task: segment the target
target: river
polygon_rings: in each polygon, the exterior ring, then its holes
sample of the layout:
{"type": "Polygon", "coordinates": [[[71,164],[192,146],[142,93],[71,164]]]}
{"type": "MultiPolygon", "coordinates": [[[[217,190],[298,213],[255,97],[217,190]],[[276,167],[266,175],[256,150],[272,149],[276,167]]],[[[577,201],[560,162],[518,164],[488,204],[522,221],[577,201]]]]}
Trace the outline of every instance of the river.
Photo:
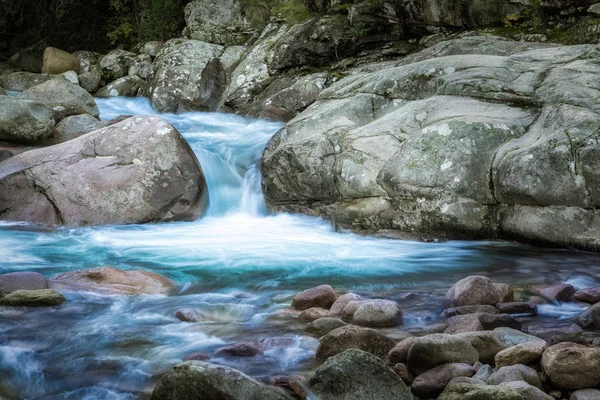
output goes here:
{"type": "MultiPolygon", "coordinates": [[[[486,274],[496,282],[523,285],[569,282],[579,289],[600,283],[600,255],[588,252],[539,248],[505,241],[459,241],[424,243],[367,237],[336,232],[329,223],[318,218],[286,214],[268,215],[260,189],[259,159],[268,140],[278,130],[280,124],[215,113],[161,114],[180,130],[198,156],[208,182],[210,206],[206,217],[194,222],[56,229],[25,224],[0,222],[0,272],[36,271],[48,276],[70,270],[107,266],[125,269],[144,269],[169,277],[178,284],[178,292],[171,296],[136,296],[102,295],[85,292],[65,292],[68,302],[59,308],[0,308],[0,399],[129,399],[148,398],[159,376],[189,353],[198,351],[211,354],[219,347],[239,341],[286,337],[285,346],[266,349],[264,356],[249,358],[212,357],[210,361],[232,366],[266,382],[275,374],[304,375],[316,366],[313,355],[319,341],[302,333],[303,325],[285,312],[295,292],[322,284],[331,284],[337,290],[397,300],[405,310],[404,323],[399,330],[417,333],[442,320],[440,296],[457,280],[474,273],[486,274]],[[210,322],[186,323],[174,318],[177,309],[184,307],[199,307],[215,317],[210,322]]],[[[126,114],[155,114],[146,99],[97,99],[103,120],[126,114]]],[[[540,306],[541,321],[556,324],[566,322],[585,307],[577,304],[540,306]]]]}

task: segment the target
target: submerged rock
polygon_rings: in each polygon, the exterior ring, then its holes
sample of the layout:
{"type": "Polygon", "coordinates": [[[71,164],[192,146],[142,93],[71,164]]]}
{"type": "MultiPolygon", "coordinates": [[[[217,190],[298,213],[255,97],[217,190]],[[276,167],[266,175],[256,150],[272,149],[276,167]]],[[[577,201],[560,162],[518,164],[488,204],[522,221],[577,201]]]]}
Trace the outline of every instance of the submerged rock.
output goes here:
{"type": "Polygon", "coordinates": [[[0,299],[0,306],[14,306],[12,307],[21,306],[29,307],[50,306],[56,306],[63,303],[67,300],[63,295],[56,291],[51,289],[40,289],[36,290],[17,290],[6,295],[0,299]]]}
{"type": "Polygon", "coordinates": [[[250,357],[264,354],[260,343],[249,341],[243,342],[234,344],[217,349],[215,353],[216,356],[223,355],[242,357],[250,357]]]}
{"type": "Polygon", "coordinates": [[[202,170],[193,152],[177,130],[160,118],[147,116],[131,118],[119,123],[58,145],[19,154],[2,163],[0,167],[0,201],[4,206],[0,219],[50,224],[81,225],[122,224],[194,219],[203,214],[207,206],[206,185],[202,170]]]}

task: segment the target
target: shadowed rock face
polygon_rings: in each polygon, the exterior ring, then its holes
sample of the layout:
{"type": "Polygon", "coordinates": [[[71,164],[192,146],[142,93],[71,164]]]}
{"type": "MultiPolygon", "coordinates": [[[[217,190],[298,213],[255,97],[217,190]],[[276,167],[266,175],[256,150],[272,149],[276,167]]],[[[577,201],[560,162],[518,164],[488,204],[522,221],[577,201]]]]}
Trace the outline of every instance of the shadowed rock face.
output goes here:
{"type": "Polygon", "coordinates": [[[195,219],[205,212],[208,202],[206,184],[202,170],[190,147],[177,130],[159,117],[135,117],[58,145],[18,154],[0,165],[0,218],[5,220],[22,221],[47,224],[82,225],[122,224],[195,219]]]}
{"type": "Polygon", "coordinates": [[[275,135],[266,148],[262,162],[264,192],[269,203],[275,209],[313,213],[334,219],[339,224],[366,231],[395,230],[416,238],[450,238],[513,237],[565,246],[600,250],[600,221],[593,211],[600,203],[600,135],[598,87],[594,80],[600,70],[594,61],[600,53],[596,45],[564,46],[534,44],[530,46],[491,36],[467,36],[440,43],[395,63],[383,63],[354,71],[322,92],[316,101],[275,135]]]}

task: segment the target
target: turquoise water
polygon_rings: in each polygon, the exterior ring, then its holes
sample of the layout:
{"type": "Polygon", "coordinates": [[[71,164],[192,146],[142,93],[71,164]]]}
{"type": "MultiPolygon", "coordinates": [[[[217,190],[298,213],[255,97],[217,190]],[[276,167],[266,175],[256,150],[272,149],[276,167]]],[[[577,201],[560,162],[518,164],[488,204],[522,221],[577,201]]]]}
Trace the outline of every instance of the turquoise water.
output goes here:
{"type": "MultiPolygon", "coordinates": [[[[123,269],[144,269],[170,277],[179,285],[176,296],[111,296],[82,292],[65,292],[68,302],[57,309],[0,309],[0,397],[42,399],[122,399],[147,398],[160,374],[191,352],[200,351],[211,354],[218,347],[241,340],[258,340],[286,336],[288,345],[267,350],[263,357],[236,359],[214,358],[210,360],[235,367],[267,382],[275,374],[302,375],[315,366],[313,358],[318,340],[302,334],[303,325],[284,312],[296,290],[327,283],[339,290],[398,300],[405,311],[405,324],[398,329],[418,332],[441,320],[441,297],[452,283],[468,274],[483,273],[500,282],[526,284],[569,282],[580,288],[598,284],[600,276],[600,256],[593,253],[537,248],[503,241],[426,243],[381,239],[336,232],[325,220],[289,214],[268,215],[260,190],[259,160],[264,146],[281,125],[223,114],[191,113],[176,115],[161,115],[180,130],[197,154],[207,178],[211,205],[206,218],[193,222],[161,224],[56,229],[19,223],[0,223],[0,273],[16,271],[37,271],[47,276],[66,271],[107,265],[123,269]],[[214,322],[182,323],[174,317],[177,308],[199,307],[215,315],[214,322]]],[[[103,120],[123,114],[154,114],[146,99],[98,99],[103,120]]],[[[541,312],[548,320],[567,320],[581,310],[581,305],[543,306],[541,312]]]]}

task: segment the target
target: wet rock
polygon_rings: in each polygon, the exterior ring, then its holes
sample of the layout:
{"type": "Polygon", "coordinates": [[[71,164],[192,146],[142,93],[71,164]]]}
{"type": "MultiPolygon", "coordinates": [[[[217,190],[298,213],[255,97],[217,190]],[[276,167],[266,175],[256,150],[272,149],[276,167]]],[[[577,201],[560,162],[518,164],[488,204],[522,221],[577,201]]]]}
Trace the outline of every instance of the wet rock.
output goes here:
{"type": "Polygon", "coordinates": [[[506,327],[511,328],[517,330],[521,330],[521,323],[516,320],[507,314],[490,314],[483,313],[479,314],[475,314],[483,326],[485,330],[491,330],[495,329],[499,327],[506,327]]]}
{"type": "Polygon", "coordinates": [[[527,365],[535,363],[540,359],[547,346],[545,342],[537,341],[522,343],[512,347],[510,347],[497,353],[495,359],[495,363],[497,368],[505,366],[520,364],[527,365]]]}
{"type": "Polygon", "coordinates": [[[339,296],[333,304],[330,309],[331,313],[335,315],[340,315],[347,304],[351,301],[359,301],[362,299],[359,295],[352,293],[347,293],[339,296]]]}
{"type": "Polygon", "coordinates": [[[572,297],[577,300],[588,303],[593,304],[600,302],[600,287],[591,287],[593,288],[588,288],[577,291],[572,297]]]}
{"type": "Polygon", "coordinates": [[[467,332],[473,332],[485,330],[477,315],[473,314],[467,315],[457,315],[452,317],[447,320],[448,327],[443,333],[449,334],[453,334],[467,332]]]}
{"type": "Polygon", "coordinates": [[[388,357],[391,364],[406,363],[408,359],[408,355],[411,347],[417,341],[418,337],[409,337],[397,343],[389,352],[388,357]]]}
{"type": "Polygon", "coordinates": [[[446,303],[448,307],[455,307],[471,305],[496,305],[499,301],[499,297],[496,289],[490,279],[484,276],[471,276],[459,281],[450,288],[446,295],[446,303]]]}
{"type": "Polygon", "coordinates": [[[407,364],[411,372],[418,375],[430,369],[446,363],[464,363],[472,365],[479,360],[479,355],[476,349],[472,346],[470,342],[458,336],[443,334],[434,334],[418,338],[409,350],[407,364]]]}
{"type": "Polygon", "coordinates": [[[208,354],[200,352],[192,352],[194,353],[187,354],[183,359],[183,361],[205,361],[211,358],[208,354]]]}
{"type": "Polygon", "coordinates": [[[436,398],[442,393],[448,383],[453,379],[459,377],[472,377],[475,371],[473,369],[472,365],[457,363],[450,363],[448,364],[440,365],[417,376],[411,386],[411,392],[415,395],[424,398],[436,398]]]}
{"type": "Polygon", "coordinates": [[[55,146],[20,153],[3,163],[0,173],[0,203],[4,205],[0,218],[7,220],[50,224],[77,225],[123,224],[195,219],[205,212],[208,200],[203,172],[194,154],[179,132],[165,121],[153,115],[133,118],[55,146]]]}
{"type": "Polygon", "coordinates": [[[600,329],[600,302],[591,306],[587,309],[578,315],[574,320],[576,324],[585,329],[600,329]]]}
{"type": "Polygon", "coordinates": [[[375,330],[351,325],[347,325],[333,330],[321,338],[320,343],[316,351],[316,357],[318,361],[323,361],[348,349],[358,349],[383,357],[394,347],[395,342],[375,330]]]}
{"type": "Polygon", "coordinates": [[[43,140],[49,136],[55,123],[53,109],[37,101],[30,101],[18,98],[7,96],[0,96],[0,140],[4,140],[13,143],[34,144],[43,140]]]}
{"type": "Polygon", "coordinates": [[[300,383],[294,378],[286,376],[276,376],[273,381],[273,385],[279,387],[283,389],[294,399],[303,400],[307,398],[306,392],[300,383]]]}
{"type": "Polygon", "coordinates": [[[96,118],[99,118],[99,110],[92,96],[84,89],[65,80],[51,80],[28,89],[21,94],[20,98],[28,100],[38,101],[50,107],[63,106],[66,110],[65,116],[83,114],[88,114],[96,118]]]}
{"type": "Polygon", "coordinates": [[[499,386],[512,388],[517,390],[522,396],[524,400],[553,400],[553,398],[542,391],[542,390],[523,381],[515,381],[502,383],[499,386]]]}
{"type": "Polygon", "coordinates": [[[581,336],[583,330],[576,324],[570,324],[572,325],[554,326],[550,327],[544,326],[529,326],[527,332],[542,339],[548,343],[548,345],[552,345],[563,342],[581,343],[584,341],[581,336]]]}
{"type": "Polygon", "coordinates": [[[560,343],[550,347],[543,353],[542,358],[541,365],[544,372],[555,386],[562,389],[569,389],[574,390],[594,387],[600,384],[600,349],[587,347],[582,345],[571,343],[560,343]]]}
{"type": "Polygon", "coordinates": [[[101,267],[84,270],[72,271],[59,274],[50,278],[50,282],[51,286],[57,285],[90,291],[105,293],[134,294],[167,294],[172,291],[175,286],[174,282],[160,275],[144,270],[131,270],[125,271],[110,267],[101,267]]]}
{"type": "Polygon", "coordinates": [[[329,359],[320,367],[316,371],[314,375],[310,380],[310,388],[323,400],[345,399],[350,400],[410,400],[411,396],[406,386],[399,376],[381,360],[369,353],[354,349],[349,349],[329,359]]]}
{"type": "Polygon", "coordinates": [[[507,387],[492,385],[478,385],[467,383],[459,383],[451,386],[438,397],[438,400],[524,400],[520,393],[520,392],[515,389],[507,387]]]}
{"type": "Polygon", "coordinates": [[[143,79],[147,79],[151,76],[152,72],[152,57],[147,54],[140,54],[134,58],[130,66],[128,71],[128,75],[133,76],[137,76],[143,79]]]}
{"type": "Polygon", "coordinates": [[[353,315],[352,322],[360,326],[377,327],[392,327],[402,323],[402,311],[396,302],[387,300],[372,300],[363,303],[359,306],[353,315]]]}
{"type": "Polygon", "coordinates": [[[320,318],[313,321],[305,328],[305,331],[310,334],[320,337],[325,335],[333,330],[343,326],[348,325],[346,323],[337,318],[331,317],[325,318],[320,318]]]}
{"type": "Polygon", "coordinates": [[[0,298],[17,290],[31,290],[48,289],[48,283],[45,277],[41,274],[34,272],[13,272],[0,275],[0,298]]]}
{"type": "Polygon", "coordinates": [[[229,356],[246,357],[251,357],[259,355],[263,355],[263,350],[260,343],[249,341],[238,343],[220,348],[215,352],[215,356],[221,356],[225,355],[229,356]]]}
{"type": "Polygon", "coordinates": [[[571,300],[571,299],[575,293],[575,288],[571,285],[565,284],[561,284],[545,288],[540,290],[540,294],[551,301],[563,302],[571,300]]]}
{"type": "Polygon", "coordinates": [[[507,284],[493,284],[497,291],[500,299],[499,303],[504,303],[513,302],[514,300],[514,292],[511,286],[507,284]]]}
{"type": "Polygon", "coordinates": [[[175,314],[176,318],[184,322],[198,322],[203,320],[203,316],[202,315],[198,310],[191,308],[183,308],[178,310],[177,310],[175,314]]]}
{"type": "Polygon", "coordinates": [[[333,317],[333,314],[328,310],[322,308],[316,307],[312,307],[305,310],[299,315],[299,320],[306,322],[311,322],[320,318],[333,317]]]}
{"type": "Polygon", "coordinates": [[[77,57],[69,53],[59,49],[51,47],[47,47],[44,52],[43,57],[43,63],[42,72],[48,74],[60,74],[69,71],[73,71],[76,73],[80,73],[80,63],[77,57]]]}
{"type": "Polygon", "coordinates": [[[498,385],[505,382],[524,381],[538,388],[543,388],[541,379],[537,372],[533,369],[524,365],[512,365],[510,366],[505,366],[500,368],[491,375],[485,382],[489,385],[498,385]]]}
{"type": "Polygon", "coordinates": [[[515,302],[508,302],[506,303],[499,303],[497,306],[501,313],[512,314],[529,314],[534,316],[537,315],[538,308],[535,303],[515,302]]]}
{"type": "Polygon", "coordinates": [[[139,91],[145,83],[143,79],[135,75],[119,78],[100,89],[96,92],[95,96],[100,98],[117,97],[121,96],[124,97],[136,97],[139,91]]]}
{"type": "Polygon", "coordinates": [[[12,307],[21,306],[29,307],[48,306],[56,306],[63,303],[67,300],[63,295],[56,291],[51,289],[40,289],[38,290],[17,290],[10,293],[1,298],[0,299],[0,306],[14,306],[12,307]]]}
{"type": "Polygon", "coordinates": [[[87,114],[81,114],[68,117],[61,120],[53,129],[50,136],[44,141],[44,145],[52,145],[66,142],[93,131],[101,129],[105,127],[104,124],[95,118],[87,114]]]}
{"type": "Polygon", "coordinates": [[[124,50],[117,49],[110,52],[100,59],[99,65],[102,73],[102,77],[109,82],[110,82],[127,75],[129,68],[133,61],[136,55],[135,54],[124,50]]]}
{"type": "Polygon", "coordinates": [[[400,377],[405,384],[410,385],[411,385],[414,380],[414,378],[410,371],[409,371],[407,366],[403,363],[398,363],[393,366],[393,368],[394,372],[400,377]]]}
{"type": "Polygon", "coordinates": [[[336,300],[336,296],[331,286],[327,285],[322,285],[317,287],[305,290],[296,294],[293,299],[292,303],[292,307],[299,310],[305,310],[312,307],[320,307],[328,310],[336,300]]]}
{"type": "Polygon", "coordinates": [[[600,399],[600,390],[596,389],[582,389],[573,392],[570,397],[569,400],[595,400],[600,399]]]}
{"type": "Polygon", "coordinates": [[[151,400],[210,400],[217,399],[240,400],[285,400],[285,396],[277,391],[262,384],[243,373],[228,367],[200,361],[189,361],[175,365],[160,379],[151,396],[151,400]]]}
{"type": "Polygon", "coordinates": [[[498,314],[500,310],[496,307],[491,305],[474,305],[470,306],[453,307],[449,308],[444,311],[443,315],[447,317],[452,317],[458,315],[464,315],[480,313],[494,314],[498,314]]]}

